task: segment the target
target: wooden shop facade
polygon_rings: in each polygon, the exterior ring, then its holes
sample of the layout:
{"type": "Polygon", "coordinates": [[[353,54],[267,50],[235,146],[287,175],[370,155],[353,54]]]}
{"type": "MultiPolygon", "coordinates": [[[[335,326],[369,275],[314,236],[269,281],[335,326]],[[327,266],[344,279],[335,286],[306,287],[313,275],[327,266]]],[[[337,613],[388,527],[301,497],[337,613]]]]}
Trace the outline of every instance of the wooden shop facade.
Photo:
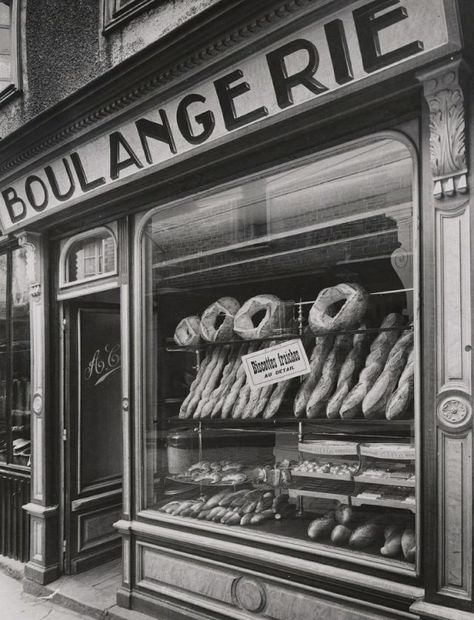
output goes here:
{"type": "Polygon", "coordinates": [[[5,261],[2,352],[11,362],[0,395],[4,422],[0,470],[23,490],[12,513],[18,521],[22,505],[30,536],[26,578],[44,584],[122,555],[123,581],[117,595],[120,605],[168,618],[270,618],[276,620],[398,618],[474,618],[473,588],[472,349],[471,168],[473,4],[463,0],[292,0],[215,6],[122,63],[28,125],[0,147],[5,169],[0,188],[1,261],[5,261]]]}

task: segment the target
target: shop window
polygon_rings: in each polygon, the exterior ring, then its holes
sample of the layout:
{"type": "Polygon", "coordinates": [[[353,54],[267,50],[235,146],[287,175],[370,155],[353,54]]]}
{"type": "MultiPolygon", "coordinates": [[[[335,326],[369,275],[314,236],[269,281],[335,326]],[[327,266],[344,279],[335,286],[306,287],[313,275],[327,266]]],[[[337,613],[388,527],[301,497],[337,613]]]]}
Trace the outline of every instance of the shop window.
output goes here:
{"type": "Polygon", "coordinates": [[[26,253],[23,247],[0,255],[0,463],[21,466],[29,466],[31,453],[30,428],[30,343],[29,296],[26,272],[26,253]]]}
{"type": "Polygon", "coordinates": [[[117,274],[117,249],[114,234],[107,228],[100,228],[77,236],[69,240],[62,250],[63,257],[61,261],[61,272],[60,277],[62,286],[70,285],[100,279],[117,274]]]}
{"type": "Polygon", "coordinates": [[[287,553],[302,553],[389,570],[417,572],[418,463],[417,338],[418,299],[414,247],[416,209],[413,154],[404,143],[388,133],[280,167],[265,174],[154,211],[143,226],[141,251],[142,273],[141,367],[137,371],[144,436],[142,503],[148,517],[246,540],[280,546],[287,553]]]}
{"type": "Polygon", "coordinates": [[[16,0],[0,0],[0,101],[18,88],[19,82],[18,49],[17,51],[18,39],[17,31],[18,23],[17,17],[18,3],[16,0]]]}

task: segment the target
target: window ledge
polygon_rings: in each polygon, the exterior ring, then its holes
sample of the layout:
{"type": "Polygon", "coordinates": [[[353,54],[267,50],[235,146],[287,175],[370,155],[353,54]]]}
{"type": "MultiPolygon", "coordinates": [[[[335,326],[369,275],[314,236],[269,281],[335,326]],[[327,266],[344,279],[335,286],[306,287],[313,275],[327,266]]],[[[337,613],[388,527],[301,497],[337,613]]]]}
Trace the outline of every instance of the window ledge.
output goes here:
{"type": "Polygon", "coordinates": [[[21,94],[21,90],[14,84],[10,84],[1,91],[0,92],[0,105],[2,105],[8,101],[21,94]]]}

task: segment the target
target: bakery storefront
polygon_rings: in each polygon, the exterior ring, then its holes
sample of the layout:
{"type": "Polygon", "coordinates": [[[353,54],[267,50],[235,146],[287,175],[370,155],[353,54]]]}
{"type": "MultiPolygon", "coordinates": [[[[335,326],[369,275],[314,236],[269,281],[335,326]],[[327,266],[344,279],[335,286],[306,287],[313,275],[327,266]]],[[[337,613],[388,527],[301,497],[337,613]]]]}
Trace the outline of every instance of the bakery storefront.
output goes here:
{"type": "Polygon", "coordinates": [[[75,573],[122,553],[123,582],[117,594],[120,605],[172,618],[271,618],[277,620],[320,618],[469,618],[472,611],[471,220],[469,201],[469,39],[462,40],[461,23],[469,23],[472,9],[452,0],[361,0],[341,2],[292,2],[244,17],[237,9],[190,39],[190,59],[172,47],[151,97],[137,101],[14,174],[2,184],[0,207],[3,228],[28,251],[31,294],[33,470],[31,502],[25,507],[31,518],[32,547],[26,577],[45,583],[63,572],[75,573]]]}

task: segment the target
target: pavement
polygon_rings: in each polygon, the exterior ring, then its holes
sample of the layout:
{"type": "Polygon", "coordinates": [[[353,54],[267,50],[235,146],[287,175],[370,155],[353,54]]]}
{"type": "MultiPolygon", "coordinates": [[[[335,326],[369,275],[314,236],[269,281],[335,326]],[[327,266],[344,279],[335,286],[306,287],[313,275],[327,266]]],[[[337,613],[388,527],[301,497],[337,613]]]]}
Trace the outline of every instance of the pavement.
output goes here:
{"type": "Polygon", "coordinates": [[[121,560],[114,560],[85,572],[74,576],[63,575],[57,580],[46,586],[42,586],[31,581],[23,579],[24,567],[22,563],[0,556],[0,620],[84,620],[88,619],[103,620],[150,620],[150,616],[134,611],[118,607],[116,603],[116,594],[121,582],[121,560]]]}
{"type": "Polygon", "coordinates": [[[0,620],[83,620],[85,616],[66,609],[53,603],[47,596],[43,597],[36,597],[25,593],[21,582],[6,574],[0,571],[0,620]]]}

